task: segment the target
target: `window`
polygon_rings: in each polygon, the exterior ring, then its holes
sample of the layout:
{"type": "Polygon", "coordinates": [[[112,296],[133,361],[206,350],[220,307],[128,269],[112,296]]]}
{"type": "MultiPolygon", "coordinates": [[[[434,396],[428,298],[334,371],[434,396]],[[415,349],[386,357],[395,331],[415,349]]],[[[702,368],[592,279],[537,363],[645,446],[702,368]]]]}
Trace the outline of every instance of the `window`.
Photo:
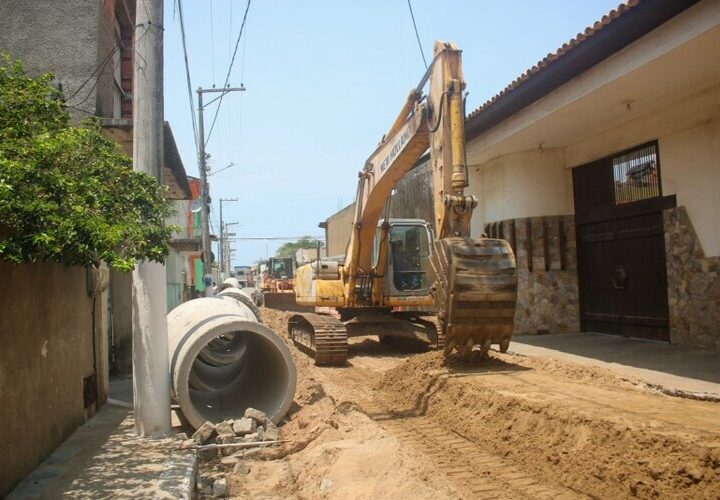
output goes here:
{"type": "Polygon", "coordinates": [[[653,141],[574,168],[572,172],[574,199],[576,214],[585,214],[615,207],[622,207],[637,202],[662,197],[661,178],[661,169],[657,141],[653,141]]]}
{"type": "Polygon", "coordinates": [[[425,264],[429,255],[429,244],[427,231],[424,225],[395,225],[391,227],[390,238],[390,254],[392,262],[394,287],[398,290],[405,291],[426,289],[428,285],[425,270],[425,264]]]}
{"type": "Polygon", "coordinates": [[[656,143],[651,143],[612,158],[613,178],[614,182],[615,204],[620,205],[646,199],[660,196],[659,167],[656,143]]]}

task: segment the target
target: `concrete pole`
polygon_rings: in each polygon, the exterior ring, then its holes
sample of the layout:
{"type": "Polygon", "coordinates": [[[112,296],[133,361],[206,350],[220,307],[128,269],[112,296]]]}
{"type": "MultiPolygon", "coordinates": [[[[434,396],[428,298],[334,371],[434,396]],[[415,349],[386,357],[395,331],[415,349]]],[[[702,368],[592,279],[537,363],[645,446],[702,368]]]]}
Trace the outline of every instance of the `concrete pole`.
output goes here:
{"type": "Polygon", "coordinates": [[[219,247],[218,245],[219,253],[219,279],[221,283],[224,279],[223,273],[224,267],[224,233],[223,212],[222,208],[224,200],[221,198],[219,203],[220,207],[219,215],[220,217],[220,228],[219,247]]]}
{"type": "Polygon", "coordinates": [[[203,89],[198,88],[197,92],[198,96],[198,162],[201,181],[201,199],[202,203],[201,207],[203,266],[203,274],[205,286],[204,296],[212,296],[211,249],[211,245],[209,231],[209,187],[207,179],[207,170],[205,146],[204,120],[203,113],[204,109],[203,100],[203,89]]]}
{"type": "MultiPolygon", "coordinates": [[[[160,436],[170,434],[170,385],[166,313],[167,305],[166,271],[164,265],[154,262],[145,261],[138,264],[133,272],[133,297],[133,375],[135,430],[139,436],[160,436]]],[[[137,8],[135,34],[133,110],[133,160],[134,170],[147,173],[162,182],[164,142],[163,137],[164,118],[163,97],[163,0],[143,0],[143,8],[137,8]]]]}
{"type": "Polygon", "coordinates": [[[224,233],[226,232],[223,220],[223,203],[230,202],[236,202],[240,200],[237,198],[220,198],[219,202],[220,230],[220,238],[218,247],[219,249],[219,275],[221,281],[229,276],[230,267],[225,265],[225,258],[226,253],[224,233]]]}

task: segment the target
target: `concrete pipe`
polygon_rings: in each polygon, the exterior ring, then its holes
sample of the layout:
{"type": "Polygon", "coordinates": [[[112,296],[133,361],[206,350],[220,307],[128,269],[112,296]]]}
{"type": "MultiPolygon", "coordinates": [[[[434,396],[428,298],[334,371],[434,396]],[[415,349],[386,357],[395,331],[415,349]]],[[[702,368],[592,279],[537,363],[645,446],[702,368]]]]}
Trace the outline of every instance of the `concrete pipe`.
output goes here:
{"type": "Polygon", "coordinates": [[[230,297],[240,302],[251,310],[259,323],[262,323],[261,313],[248,290],[231,287],[221,290],[218,295],[230,297]]]}
{"type": "Polygon", "coordinates": [[[230,278],[225,279],[220,287],[222,289],[224,289],[230,287],[237,288],[241,288],[239,281],[235,278],[234,277],[230,277],[230,278]]]}
{"type": "Polygon", "coordinates": [[[192,300],[182,304],[168,314],[168,325],[170,368],[172,395],[188,422],[196,428],[206,421],[218,422],[228,418],[239,418],[249,406],[263,411],[273,422],[278,423],[286,414],[293,400],[296,386],[296,370],[289,348],[281,337],[264,325],[260,324],[250,309],[232,297],[218,296],[192,300]]]}

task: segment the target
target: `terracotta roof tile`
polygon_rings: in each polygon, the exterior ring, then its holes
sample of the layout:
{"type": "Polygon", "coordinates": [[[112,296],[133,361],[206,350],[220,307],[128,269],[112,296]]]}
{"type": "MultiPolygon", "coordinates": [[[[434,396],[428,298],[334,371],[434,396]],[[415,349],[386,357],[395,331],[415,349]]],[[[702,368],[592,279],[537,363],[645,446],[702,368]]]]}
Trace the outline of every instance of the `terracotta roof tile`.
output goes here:
{"type": "Polygon", "coordinates": [[[560,47],[554,52],[548,54],[542,59],[515,79],[504,89],[469,114],[466,119],[469,120],[480,114],[484,110],[492,105],[500,98],[517,87],[524,82],[556,61],[560,59],[579,45],[613,22],[616,19],[639,4],[641,0],[628,0],[614,9],[590,26],[560,47]]]}

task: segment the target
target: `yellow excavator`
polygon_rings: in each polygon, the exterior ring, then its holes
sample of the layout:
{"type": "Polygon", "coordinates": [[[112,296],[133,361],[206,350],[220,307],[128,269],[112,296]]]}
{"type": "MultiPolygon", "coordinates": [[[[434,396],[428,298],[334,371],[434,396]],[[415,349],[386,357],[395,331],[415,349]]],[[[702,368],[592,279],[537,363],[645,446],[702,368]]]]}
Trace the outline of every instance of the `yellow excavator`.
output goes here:
{"type": "Polygon", "coordinates": [[[433,61],[417,87],[411,91],[400,113],[359,174],[352,232],[344,259],[319,259],[298,269],[295,284],[296,302],[327,312],[295,314],[289,318],[288,332],[296,345],[314,356],[317,365],[344,364],[348,356],[348,336],[378,335],[382,339],[394,336],[424,338],[443,349],[446,356],[455,351],[465,357],[475,350],[485,354],[494,343],[504,353],[508,348],[513,329],[517,290],[517,269],[513,252],[507,241],[482,237],[470,238],[470,219],[478,199],[464,193],[468,180],[465,152],[463,79],[461,52],[452,42],[435,42],[433,61]],[[432,174],[435,220],[431,223],[416,219],[389,219],[392,191],[398,182],[418,161],[429,148],[432,174]],[[426,97],[423,92],[426,84],[430,87],[426,97]]]}

